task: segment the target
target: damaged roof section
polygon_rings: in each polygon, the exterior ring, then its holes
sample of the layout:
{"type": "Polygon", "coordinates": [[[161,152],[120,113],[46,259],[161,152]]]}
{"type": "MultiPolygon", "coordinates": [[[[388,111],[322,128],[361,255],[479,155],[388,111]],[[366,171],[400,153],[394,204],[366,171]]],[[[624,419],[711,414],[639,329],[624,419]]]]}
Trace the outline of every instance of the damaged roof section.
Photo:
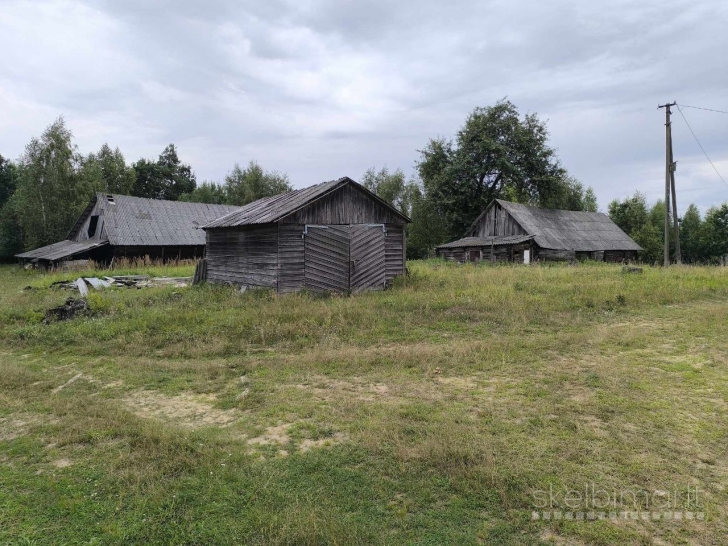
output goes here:
{"type": "Polygon", "coordinates": [[[31,251],[16,255],[17,258],[28,260],[33,260],[37,259],[53,261],[71,257],[109,244],[107,240],[102,241],[88,240],[79,242],[68,240],[57,242],[31,251]]]}

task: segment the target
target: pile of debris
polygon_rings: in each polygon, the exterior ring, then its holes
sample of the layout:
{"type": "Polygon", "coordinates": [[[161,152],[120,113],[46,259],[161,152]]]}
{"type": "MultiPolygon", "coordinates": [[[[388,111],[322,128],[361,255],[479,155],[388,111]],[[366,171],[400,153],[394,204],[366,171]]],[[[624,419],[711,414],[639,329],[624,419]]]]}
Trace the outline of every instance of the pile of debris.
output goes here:
{"type": "Polygon", "coordinates": [[[83,297],[89,293],[89,288],[96,290],[112,287],[118,287],[141,288],[157,286],[173,286],[181,288],[188,286],[192,282],[192,277],[155,277],[151,278],[147,275],[126,275],[122,276],[106,276],[102,278],[88,277],[85,278],[81,277],[75,280],[67,280],[54,282],[51,286],[62,289],[78,291],[83,297]]]}
{"type": "Polygon", "coordinates": [[[79,315],[90,315],[91,311],[86,300],[82,299],[75,300],[73,297],[69,297],[63,306],[47,309],[43,323],[48,324],[54,321],[70,320],[79,315]]]}

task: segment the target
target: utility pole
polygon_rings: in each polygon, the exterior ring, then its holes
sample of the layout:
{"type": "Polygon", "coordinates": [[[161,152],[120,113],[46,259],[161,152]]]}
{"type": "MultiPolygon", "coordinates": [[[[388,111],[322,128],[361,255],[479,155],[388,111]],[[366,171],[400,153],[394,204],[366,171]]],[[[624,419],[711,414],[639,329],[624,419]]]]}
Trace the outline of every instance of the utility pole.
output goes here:
{"type": "Polygon", "coordinates": [[[677,226],[677,214],[675,200],[674,175],[674,166],[672,154],[671,121],[671,107],[677,104],[675,101],[672,103],[667,103],[662,105],[658,105],[658,109],[665,108],[666,114],[666,158],[665,181],[665,207],[664,230],[664,266],[668,267],[670,263],[669,243],[670,239],[670,204],[672,196],[676,233],[678,233],[678,240],[676,244],[679,245],[679,226],[677,226]]]}
{"type": "Polygon", "coordinates": [[[673,224],[675,243],[675,258],[676,264],[681,265],[681,259],[680,236],[680,231],[677,208],[676,199],[675,173],[677,164],[674,160],[673,155],[672,143],[671,126],[670,129],[670,173],[673,219],[673,224]]]}

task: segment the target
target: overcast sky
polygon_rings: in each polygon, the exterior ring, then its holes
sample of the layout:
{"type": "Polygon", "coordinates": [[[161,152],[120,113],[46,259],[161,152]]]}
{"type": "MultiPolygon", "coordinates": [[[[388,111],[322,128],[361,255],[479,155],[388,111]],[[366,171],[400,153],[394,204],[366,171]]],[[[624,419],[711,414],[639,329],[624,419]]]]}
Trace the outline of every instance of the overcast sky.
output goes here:
{"type": "MultiPolygon", "coordinates": [[[[264,168],[286,172],[295,188],[346,175],[358,179],[368,167],[400,168],[410,176],[420,149],[434,136],[453,137],[471,110],[507,97],[524,113],[533,111],[548,122],[552,143],[569,172],[596,190],[602,211],[611,199],[642,191],[652,200],[664,193],[664,112],[655,107],[667,101],[728,111],[728,1],[653,0],[601,2],[539,1],[422,1],[193,0],[29,1],[0,0],[0,154],[16,159],[32,136],[37,136],[57,117],[63,114],[81,152],[96,151],[104,142],[120,147],[128,162],[156,157],[169,142],[177,144],[181,159],[191,164],[199,180],[221,180],[234,164],[256,159],[264,168]]],[[[679,210],[695,201],[701,209],[728,200],[728,190],[707,161],[677,112],[674,131],[679,210]]],[[[685,108],[684,113],[721,174],[728,180],[728,115],[685,108]]]]}

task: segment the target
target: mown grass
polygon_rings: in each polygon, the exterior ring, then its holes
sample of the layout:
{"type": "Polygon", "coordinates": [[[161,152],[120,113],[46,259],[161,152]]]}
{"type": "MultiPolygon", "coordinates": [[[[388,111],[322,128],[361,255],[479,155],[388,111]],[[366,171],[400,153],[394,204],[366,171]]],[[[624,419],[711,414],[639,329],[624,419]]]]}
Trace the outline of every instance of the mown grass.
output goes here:
{"type": "MultiPolygon", "coordinates": [[[[44,312],[71,294],[48,287],[60,276],[45,276],[8,267],[0,270],[0,542],[50,544],[128,543],[367,544],[722,544],[726,530],[726,367],[728,363],[728,270],[716,268],[646,269],[643,275],[624,275],[617,266],[585,264],[578,267],[460,266],[438,262],[410,262],[411,275],[384,292],[347,297],[239,292],[227,287],[120,289],[91,294],[92,317],[43,325],[44,312]],[[606,489],[668,490],[698,485],[707,521],[531,521],[535,490],[582,488],[588,482],[606,489]]],[[[191,276],[190,269],[134,269],[125,272],[191,276]]]]}

